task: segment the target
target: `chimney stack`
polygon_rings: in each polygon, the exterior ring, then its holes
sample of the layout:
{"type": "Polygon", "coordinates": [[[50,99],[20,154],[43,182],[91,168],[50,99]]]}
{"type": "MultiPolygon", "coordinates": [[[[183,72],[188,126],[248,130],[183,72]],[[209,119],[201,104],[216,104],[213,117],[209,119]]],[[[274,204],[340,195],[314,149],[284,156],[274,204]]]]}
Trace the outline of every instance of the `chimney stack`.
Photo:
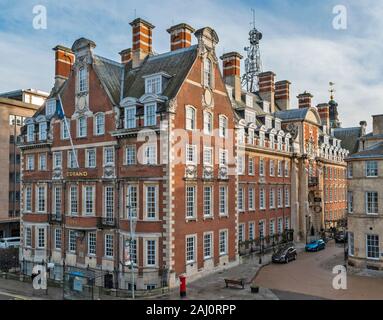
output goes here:
{"type": "Polygon", "coordinates": [[[234,89],[234,99],[237,101],[241,101],[241,84],[240,61],[243,57],[239,53],[235,52],[230,52],[222,55],[220,58],[223,62],[223,75],[225,83],[233,87],[234,89]]]}
{"type": "Polygon", "coordinates": [[[126,64],[130,62],[132,59],[132,49],[130,48],[123,50],[120,52],[119,53],[121,57],[121,62],[122,64],[126,64]]]}
{"type": "Polygon", "coordinates": [[[275,85],[274,83],[275,75],[272,71],[269,71],[261,73],[258,75],[259,85],[259,94],[262,99],[268,101],[270,105],[270,112],[273,113],[275,112],[275,105],[274,101],[275,97],[275,85]]]}
{"type": "Polygon", "coordinates": [[[275,82],[275,101],[281,109],[282,110],[286,110],[290,109],[290,85],[291,83],[287,80],[283,80],[281,81],[275,82]]]}
{"type": "Polygon", "coordinates": [[[154,26],[148,22],[140,18],[138,18],[133,21],[129,24],[132,26],[132,52],[133,68],[138,67],[141,63],[148,55],[152,53],[152,31],[154,28],[154,26]]]}
{"type": "Polygon", "coordinates": [[[170,47],[171,51],[178,50],[178,49],[187,48],[191,46],[191,42],[192,34],[196,30],[189,25],[185,23],[181,23],[171,27],[166,31],[170,34],[170,47]]]}
{"type": "Polygon", "coordinates": [[[321,119],[322,125],[325,126],[326,130],[325,130],[327,134],[330,134],[330,116],[329,105],[326,103],[321,103],[323,104],[318,104],[317,107],[318,112],[321,119]]]}
{"type": "Polygon", "coordinates": [[[305,91],[304,93],[300,94],[297,96],[298,100],[298,107],[301,108],[307,108],[311,107],[311,101],[313,97],[314,96],[305,91]]]}
{"type": "Polygon", "coordinates": [[[69,76],[72,67],[75,61],[75,56],[72,50],[66,47],[59,45],[58,45],[52,50],[55,51],[55,80],[66,80],[69,76]]]}
{"type": "Polygon", "coordinates": [[[373,135],[383,135],[383,114],[379,114],[381,115],[373,115],[373,135]]]}

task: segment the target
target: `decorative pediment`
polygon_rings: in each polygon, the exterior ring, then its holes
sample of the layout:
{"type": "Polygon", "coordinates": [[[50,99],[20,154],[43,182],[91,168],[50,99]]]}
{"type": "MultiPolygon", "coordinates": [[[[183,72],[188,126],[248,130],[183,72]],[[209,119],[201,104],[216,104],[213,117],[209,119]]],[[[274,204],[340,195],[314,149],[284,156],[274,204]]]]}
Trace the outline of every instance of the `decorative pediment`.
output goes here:
{"type": "Polygon", "coordinates": [[[37,123],[44,122],[48,121],[47,120],[47,117],[46,116],[41,114],[42,115],[37,116],[35,120],[37,123]]]}
{"type": "Polygon", "coordinates": [[[153,102],[160,102],[168,100],[166,96],[162,96],[151,93],[147,93],[143,95],[142,95],[138,101],[138,102],[143,104],[153,102]]]}
{"type": "Polygon", "coordinates": [[[127,97],[123,99],[122,99],[120,103],[120,105],[121,107],[125,107],[137,105],[138,101],[138,99],[134,97],[127,97]]]}

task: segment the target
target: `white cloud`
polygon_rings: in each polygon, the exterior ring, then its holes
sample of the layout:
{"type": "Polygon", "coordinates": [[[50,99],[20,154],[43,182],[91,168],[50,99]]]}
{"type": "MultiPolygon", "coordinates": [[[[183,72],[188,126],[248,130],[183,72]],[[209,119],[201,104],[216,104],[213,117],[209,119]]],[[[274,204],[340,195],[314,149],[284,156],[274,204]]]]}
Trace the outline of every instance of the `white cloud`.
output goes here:
{"type": "MultiPolygon", "coordinates": [[[[128,1],[109,0],[108,2],[96,0],[90,5],[88,1],[71,0],[56,2],[44,0],[39,2],[48,6],[48,30],[44,33],[31,30],[32,8],[22,3],[12,4],[12,8],[5,9],[7,30],[0,33],[0,58],[2,62],[2,76],[0,80],[0,91],[31,87],[49,90],[53,82],[54,63],[51,48],[58,44],[71,46],[74,40],[81,36],[89,37],[97,43],[96,53],[115,59],[119,59],[118,52],[131,46],[131,28],[129,23],[134,17],[135,8],[137,17],[141,17],[155,24],[153,44],[156,51],[161,52],[169,50],[169,36],[165,30],[174,23],[187,22],[197,29],[208,25],[216,30],[220,39],[217,49],[217,55],[230,51],[240,51],[243,55],[243,47],[247,45],[251,17],[250,6],[243,2],[198,0],[177,2],[169,0],[143,2],[139,4],[128,1]],[[20,22],[24,22],[24,29],[19,26],[20,22]]],[[[275,71],[278,80],[287,79],[292,82],[292,105],[296,106],[296,95],[306,90],[314,94],[314,104],[329,101],[328,81],[336,82],[336,98],[343,124],[349,126],[357,125],[363,119],[370,121],[370,114],[379,113],[383,104],[381,51],[383,45],[383,19],[383,3],[373,0],[362,1],[352,0],[347,2],[348,14],[348,30],[344,31],[331,30],[332,1],[328,0],[311,6],[300,7],[296,4],[286,5],[281,8],[280,1],[271,1],[270,6],[278,6],[278,10],[259,8],[255,11],[257,26],[264,34],[261,46],[261,51],[264,69],[275,71]],[[298,11],[302,11],[302,17],[296,19],[298,11]],[[328,16],[321,16],[327,9],[328,16]],[[313,16],[317,11],[319,16],[313,16]]]]}

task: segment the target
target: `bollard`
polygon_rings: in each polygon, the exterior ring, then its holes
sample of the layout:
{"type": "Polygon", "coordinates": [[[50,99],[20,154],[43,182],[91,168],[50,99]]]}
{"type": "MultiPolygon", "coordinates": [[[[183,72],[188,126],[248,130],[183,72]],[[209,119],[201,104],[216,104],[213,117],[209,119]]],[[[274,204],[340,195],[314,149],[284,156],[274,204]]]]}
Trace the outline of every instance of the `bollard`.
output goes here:
{"type": "Polygon", "coordinates": [[[186,297],[186,276],[182,275],[180,277],[179,275],[180,283],[180,296],[181,298],[186,297]]]}

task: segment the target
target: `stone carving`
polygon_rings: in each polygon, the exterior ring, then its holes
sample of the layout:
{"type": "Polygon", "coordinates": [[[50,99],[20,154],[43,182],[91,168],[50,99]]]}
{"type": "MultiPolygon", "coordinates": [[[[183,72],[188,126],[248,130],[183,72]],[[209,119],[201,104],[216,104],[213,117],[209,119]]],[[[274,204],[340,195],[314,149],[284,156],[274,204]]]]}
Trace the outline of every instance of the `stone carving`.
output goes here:
{"type": "Polygon", "coordinates": [[[187,167],[186,165],[185,172],[185,178],[189,179],[193,179],[197,178],[197,167],[194,165],[188,165],[187,167]]]}
{"type": "Polygon", "coordinates": [[[213,168],[209,166],[204,166],[203,171],[203,175],[204,179],[213,179],[213,168]]]}
{"type": "Polygon", "coordinates": [[[290,133],[292,141],[293,141],[297,138],[298,134],[298,126],[292,123],[291,123],[286,126],[286,131],[290,133]]]}
{"type": "Polygon", "coordinates": [[[114,166],[105,166],[104,169],[104,178],[113,178],[114,176],[114,166]]]}
{"type": "Polygon", "coordinates": [[[228,168],[226,167],[220,167],[218,173],[219,180],[220,179],[227,179],[228,177],[228,168]]]}
{"type": "Polygon", "coordinates": [[[174,113],[176,112],[177,106],[177,100],[178,99],[174,98],[170,100],[169,99],[168,106],[168,111],[174,113]]]}

